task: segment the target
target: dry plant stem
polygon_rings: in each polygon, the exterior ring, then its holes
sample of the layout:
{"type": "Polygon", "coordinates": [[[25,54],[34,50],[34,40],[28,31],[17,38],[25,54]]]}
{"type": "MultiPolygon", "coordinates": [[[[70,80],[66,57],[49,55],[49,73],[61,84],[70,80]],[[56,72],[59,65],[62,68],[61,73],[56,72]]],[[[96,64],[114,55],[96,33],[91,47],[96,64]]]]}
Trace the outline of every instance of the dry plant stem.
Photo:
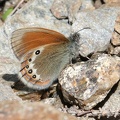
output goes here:
{"type": "Polygon", "coordinates": [[[19,7],[24,1],[25,0],[21,0],[14,9],[9,16],[12,16],[19,7]]]}
{"type": "Polygon", "coordinates": [[[111,116],[118,117],[116,116],[120,115],[120,110],[116,111],[105,110],[99,109],[100,110],[95,110],[81,111],[77,111],[79,112],[75,115],[78,117],[82,117],[80,116],[86,115],[90,117],[100,117],[98,118],[102,117],[106,117],[105,116],[109,118],[111,116]]]}

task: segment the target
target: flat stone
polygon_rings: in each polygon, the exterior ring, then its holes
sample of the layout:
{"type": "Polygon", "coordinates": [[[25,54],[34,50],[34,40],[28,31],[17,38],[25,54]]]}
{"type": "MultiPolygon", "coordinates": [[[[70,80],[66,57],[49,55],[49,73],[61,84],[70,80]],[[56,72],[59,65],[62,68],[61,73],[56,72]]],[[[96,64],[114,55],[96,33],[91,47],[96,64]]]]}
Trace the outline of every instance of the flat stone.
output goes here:
{"type": "Polygon", "coordinates": [[[6,85],[0,84],[0,102],[2,102],[6,100],[11,100],[22,101],[22,99],[17,96],[14,92],[11,87],[6,85]]]}
{"type": "Polygon", "coordinates": [[[109,6],[111,5],[107,6],[104,6],[99,8],[99,9],[84,11],[79,11],[78,15],[77,13],[76,16],[76,20],[73,24],[72,27],[74,32],[78,32],[80,34],[80,38],[78,42],[79,49],[79,53],[83,56],[85,57],[91,53],[93,53],[97,51],[103,51],[107,49],[109,45],[112,34],[114,30],[115,20],[117,19],[118,13],[120,10],[120,6],[118,5],[109,6]],[[89,29],[83,29],[87,27],[88,28],[89,26],[89,29]],[[84,30],[81,30],[82,29],[84,30]]]}
{"type": "Polygon", "coordinates": [[[115,116],[116,115],[119,113],[120,113],[120,81],[117,85],[117,89],[115,91],[110,97],[107,102],[106,102],[102,108],[103,111],[107,110],[105,111],[110,111],[109,113],[109,115],[111,111],[115,116]],[[116,114],[114,114],[115,112],[116,114]]]}
{"type": "Polygon", "coordinates": [[[75,118],[75,117],[68,114],[65,114],[59,111],[52,107],[41,102],[37,102],[31,103],[33,102],[26,103],[28,102],[22,103],[21,103],[17,101],[3,101],[5,102],[0,103],[0,120],[9,120],[7,119],[12,120],[77,120],[77,118],[75,118]]]}
{"type": "Polygon", "coordinates": [[[51,7],[52,14],[53,14],[56,18],[61,19],[65,18],[63,19],[68,18],[69,20],[69,22],[73,22],[74,16],[78,11],[81,5],[82,1],[80,0],[73,0],[75,1],[71,0],[54,0],[54,1],[51,7]]]}
{"type": "Polygon", "coordinates": [[[118,0],[102,0],[106,3],[119,3],[120,1],[118,0]]]}

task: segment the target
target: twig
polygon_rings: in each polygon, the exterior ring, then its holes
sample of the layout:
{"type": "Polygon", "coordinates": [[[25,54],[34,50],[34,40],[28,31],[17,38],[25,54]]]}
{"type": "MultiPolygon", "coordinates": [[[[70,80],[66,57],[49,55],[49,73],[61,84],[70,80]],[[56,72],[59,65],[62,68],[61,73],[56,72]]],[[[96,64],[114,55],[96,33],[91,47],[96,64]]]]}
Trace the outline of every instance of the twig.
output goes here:
{"type": "Polygon", "coordinates": [[[105,116],[109,118],[110,117],[112,116],[117,117],[119,114],[120,116],[120,110],[116,111],[113,111],[100,109],[99,110],[95,110],[81,111],[80,109],[76,115],[78,117],[82,117],[80,116],[86,115],[90,117],[96,117],[100,118],[101,117],[105,117],[105,116]]]}
{"type": "Polygon", "coordinates": [[[25,0],[21,0],[14,9],[10,14],[9,16],[12,16],[14,13],[24,1],[25,0]]]}

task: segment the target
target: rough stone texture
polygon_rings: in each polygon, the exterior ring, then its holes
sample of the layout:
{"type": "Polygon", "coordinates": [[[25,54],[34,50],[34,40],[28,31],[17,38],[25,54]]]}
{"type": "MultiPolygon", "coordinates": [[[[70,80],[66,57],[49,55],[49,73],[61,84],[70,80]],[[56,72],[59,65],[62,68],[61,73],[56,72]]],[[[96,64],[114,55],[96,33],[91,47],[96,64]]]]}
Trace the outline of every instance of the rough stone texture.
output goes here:
{"type": "Polygon", "coordinates": [[[105,110],[111,111],[109,112],[116,113],[114,115],[115,117],[118,113],[118,111],[120,115],[120,83],[119,81],[117,88],[114,93],[115,94],[112,94],[108,100],[104,105],[102,108],[103,112],[105,110]]]}
{"type": "Polygon", "coordinates": [[[95,9],[94,5],[93,0],[83,0],[82,3],[80,10],[94,10],[95,9]]]}
{"type": "Polygon", "coordinates": [[[102,0],[106,3],[119,3],[120,1],[118,0],[102,0]]]}
{"type": "Polygon", "coordinates": [[[19,103],[18,101],[5,101],[1,103],[0,104],[0,120],[76,120],[78,119],[73,116],[68,115],[58,111],[52,107],[39,102],[30,103],[32,102],[26,103],[26,101],[23,105],[23,103],[19,103]]]}
{"type": "Polygon", "coordinates": [[[87,117],[81,117],[77,119],[79,120],[95,120],[95,118],[89,117],[85,116],[87,117]]]}
{"type": "Polygon", "coordinates": [[[94,4],[95,8],[99,8],[102,4],[102,1],[100,0],[96,0],[94,4]]]}
{"type": "Polygon", "coordinates": [[[78,104],[81,107],[87,110],[93,108],[98,103],[104,99],[115,83],[117,83],[120,78],[120,58],[115,56],[113,57],[106,54],[104,54],[102,55],[98,56],[92,60],[87,61],[89,62],[83,63],[78,63],[71,65],[64,69],[59,78],[59,83],[60,83],[63,94],[66,100],[73,104],[74,103],[78,104]]]}
{"type": "Polygon", "coordinates": [[[68,16],[69,22],[69,23],[73,23],[75,20],[75,16],[80,8],[80,10],[86,10],[88,9],[89,10],[93,9],[91,10],[95,9],[93,5],[93,1],[91,0],[87,1],[89,0],[83,0],[85,1],[79,0],[73,0],[75,1],[71,0],[55,0],[53,3],[52,8],[51,6],[51,10],[54,16],[59,19],[67,18],[68,16]]]}
{"type": "Polygon", "coordinates": [[[113,29],[115,29],[112,36],[111,43],[115,46],[116,46],[120,45],[120,13],[119,13],[116,20],[115,24],[115,28],[113,29]]]}
{"type": "Polygon", "coordinates": [[[46,104],[50,105],[54,105],[55,101],[56,103],[56,98],[46,98],[48,99],[43,99],[42,102],[44,102],[46,104]]]}
{"type": "Polygon", "coordinates": [[[11,87],[10,87],[6,85],[0,84],[0,101],[2,102],[6,100],[15,100],[22,101],[21,98],[18,97],[14,92],[11,87]]]}
{"type": "MultiPolygon", "coordinates": [[[[68,9],[69,5],[67,8],[67,4],[69,4],[67,0],[54,0],[54,1],[51,7],[51,11],[54,16],[59,19],[66,18],[68,17],[68,9]]],[[[70,2],[71,2],[71,1],[70,0],[70,2]]]]}
{"type": "Polygon", "coordinates": [[[116,46],[119,45],[120,45],[120,33],[116,32],[114,32],[112,38],[111,43],[116,46]]]}
{"type": "Polygon", "coordinates": [[[108,46],[110,42],[111,36],[112,38],[112,33],[114,29],[115,20],[116,20],[118,13],[119,10],[120,12],[120,6],[117,5],[116,7],[116,5],[111,7],[109,6],[104,6],[98,9],[90,11],[80,11],[76,16],[76,20],[73,24],[72,27],[74,32],[75,32],[79,31],[80,37],[78,45],[79,45],[79,52],[82,56],[86,56],[91,53],[97,51],[104,51],[108,46]],[[85,29],[81,31],[78,30],[80,30],[87,27],[91,28],[89,29],[85,29]]]}
{"type": "Polygon", "coordinates": [[[109,45],[108,50],[107,50],[109,54],[120,56],[120,46],[116,47],[114,47],[111,45],[109,45]]]}
{"type": "Polygon", "coordinates": [[[114,54],[119,56],[120,58],[120,47],[115,47],[113,53],[114,54]]]}
{"type": "Polygon", "coordinates": [[[54,0],[52,7],[51,5],[51,10],[54,16],[59,19],[66,18],[68,17],[70,19],[68,20],[72,22],[74,18],[74,16],[78,11],[81,5],[82,1],[80,0],[73,0],[75,1],[71,0],[54,0]]]}
{"type": "MultiPolygon", "coordinates": [[[[9,57],[6,57],[0,56],[0,75],[7,74],[11,74],[15,72],[15,71],[19,71],[18,70],[16,67],[17,65],[18,67],[20,63],[9,57]]],[[[6,51],[4,50],[4,48],[2,51],[1,49],[1,53],[6,51]]]]}
{"type": "Polygon", "coordinates": [[[120,11],[119,13],[116,20],[115,26],[115,30],[119,33],[120,33],[120,11]]]}

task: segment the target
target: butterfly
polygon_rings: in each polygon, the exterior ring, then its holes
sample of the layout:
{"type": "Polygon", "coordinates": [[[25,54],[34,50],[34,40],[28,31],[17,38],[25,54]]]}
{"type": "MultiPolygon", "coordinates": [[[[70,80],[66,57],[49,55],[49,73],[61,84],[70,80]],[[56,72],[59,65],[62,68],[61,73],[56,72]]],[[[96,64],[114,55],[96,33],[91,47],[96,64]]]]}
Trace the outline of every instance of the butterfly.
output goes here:
{"type": "Polygon", "coordinates": [[[41,90],[49,88],[52,84],[58,77],[60,73],[65,67],[68,63],[69,64],[74,57],[78,56],[78,53],[75,52],[78,51],[77,40],[79,39],[79,35],[76,33],[67,38],[62,34],[56,31],[55,31],[48,29],[36,27],[31,27],[29,28],[22,28],[17,30],[12,33],[11,42],[12,48],[14,52],[14,53],[19,60],[20,62],[20,70],[18,74],[18,75],[20,79],[24,84],[30,88],[38,90],[41,90]],[[74,37],[77,36],[76,38],[74,37]]]}

